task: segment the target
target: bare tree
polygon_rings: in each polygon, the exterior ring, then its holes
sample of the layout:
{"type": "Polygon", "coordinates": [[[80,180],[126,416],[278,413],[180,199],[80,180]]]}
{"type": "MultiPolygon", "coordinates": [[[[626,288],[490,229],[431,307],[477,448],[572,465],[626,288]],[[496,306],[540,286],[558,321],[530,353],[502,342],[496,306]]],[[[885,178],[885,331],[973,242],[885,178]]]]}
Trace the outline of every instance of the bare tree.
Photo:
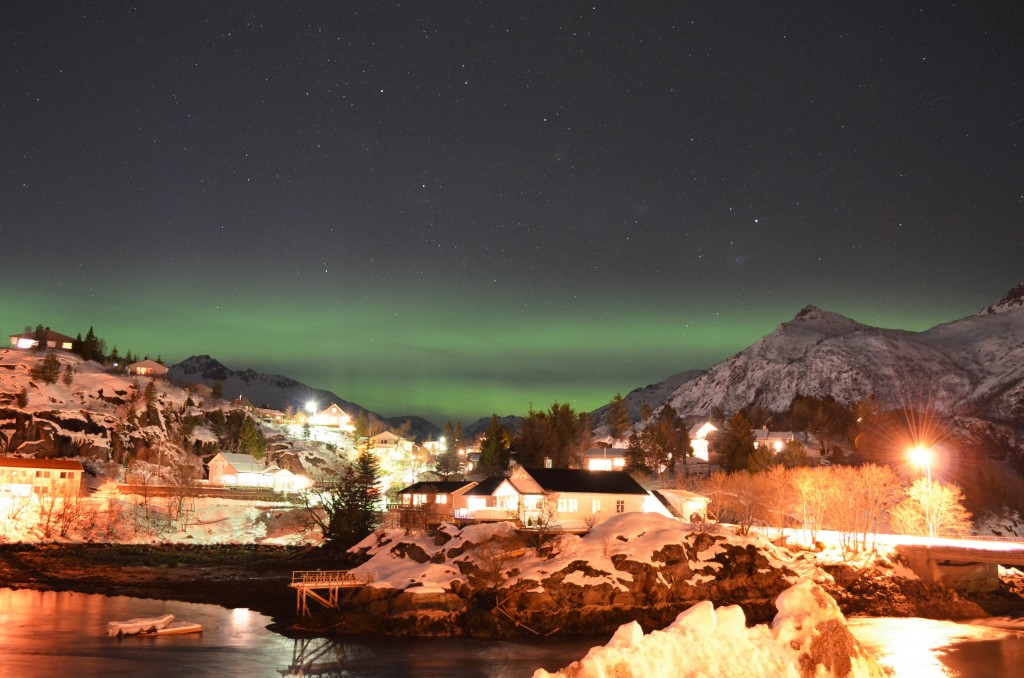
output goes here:
{"type": "Polygon", "coordinates": [[[861,549],[868,549],[868,536],[876,534],[883,518],[890,508],[900,501],[903,493],[899,478],[889,467],[871,464],[857,468],[858,481],[848,490],[853,493],[857,504],[857,512],[859,516],[859,545],[861,549]]]}
{"type": "Polygon", "coordinates": [[[153,486],[157,483],[158,477],[153,465],[136,459],[130,466],[128,473],[139,487],[139,504],[142,508],[146,528],[151,528],[153,524],[153,504],[152,500],[153,486]]]}
{"type": "Polygon", "coordinates": [[[934,528],[934,535],[961,535],[969,533],[971,526],[971,514],[963,507],[964,497],[962,490],[956,485],[919,479],[905,491],[905,497],[892,510],[890,515],[894,529],[900,533],[915,535],[930,535],[929,522],[934,528]]]}
{"type": "Polygon", "coordinates": [[[790,481],[794,491],[794,500],[796,509],[801,518],[803,527],[812,543],[816,541],[818,533],[823,527],[834,488],[834,484],[831,477],[831,467],[799,467],[792,470],[790,474],[790,481]]]}
{"type": "Polygon", "coordinates": [[[173,490],[168,518],[176,521],[180,531],[187,531],[195,514],[196,489],[201,470],[193,465],[185,463],[178,463],[172,467],[171,482],[173,490]]]}
{"type": "Polygon", "coordinates": [[[82,517],[85,507],[84,499],[81,494],[80,488],[77,484],[69,483],[63,483],[60,488],[58,501],[59,505],[57,516],[57,529],[61,537],[67,537],[73,529],[77,527],[82,517]]]}

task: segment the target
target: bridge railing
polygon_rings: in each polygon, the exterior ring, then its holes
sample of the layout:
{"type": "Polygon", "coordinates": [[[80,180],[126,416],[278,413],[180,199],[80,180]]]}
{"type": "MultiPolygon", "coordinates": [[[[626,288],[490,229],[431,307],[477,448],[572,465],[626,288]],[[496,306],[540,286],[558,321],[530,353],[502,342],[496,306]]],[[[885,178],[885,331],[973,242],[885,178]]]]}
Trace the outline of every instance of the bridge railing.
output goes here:
{"type": "Polygon", "coordinates": [[[374,573],[355,573],[345,570],[317,570],[313,571],[293,571],[291,585],[296,586],[360,585],[372,582],[375,578],[374,573]]]}

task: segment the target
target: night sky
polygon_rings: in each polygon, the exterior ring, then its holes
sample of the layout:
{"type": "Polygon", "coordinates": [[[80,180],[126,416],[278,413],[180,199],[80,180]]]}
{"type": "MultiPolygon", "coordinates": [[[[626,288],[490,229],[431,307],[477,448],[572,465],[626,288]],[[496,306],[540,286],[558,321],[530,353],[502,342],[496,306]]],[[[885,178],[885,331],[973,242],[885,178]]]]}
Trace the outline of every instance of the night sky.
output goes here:
{"type": "Polygon", "coordinates": [[[978,311],[1024,279],[1024,8],[1020,1],[975,3],[469,2],[52,2],[5,0],[0,8],[0,331],[7,335],[39,322],[73,335],[92,326],[110,345],[174,362],[205,352],[231,367],[283,373],[387,415],[418,414],[438,422],[545,408],[556,400],[587,410],[679,371],[710,366],[749,345],[810,303],[873,325],[919,330],[978,311]]]}

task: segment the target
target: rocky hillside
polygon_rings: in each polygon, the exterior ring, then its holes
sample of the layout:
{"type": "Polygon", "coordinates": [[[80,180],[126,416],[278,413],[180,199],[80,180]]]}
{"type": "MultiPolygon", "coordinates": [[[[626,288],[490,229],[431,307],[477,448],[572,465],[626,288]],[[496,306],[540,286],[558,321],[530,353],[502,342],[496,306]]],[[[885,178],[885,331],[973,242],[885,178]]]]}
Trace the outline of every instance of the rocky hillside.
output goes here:
{"type": "Polygon", "coordinates": [[[377,532],[351,551],[367,561],[352,570],[374,574],[374,584],[349,593],[336,627],[347,632],[369,631],[406,635],[464,635],[492,637],[610,632],[626,621],[637,620],[646,628],[660,628],[673,620],[677,614],[701,599],[742,606],[751,620],[767,621],[774,615],[773,600],[782,591],[807,574],[830,579],[809,560],[795,559],[762,540],[695,531],[690,526],[656,514],[625,513],[610,519],[585,536],[563,535],[538,545],[534,535],[518,535],[511,523],[469,526],[460,530],[446,525],[436,536],[398,531],[377,532]]]}
{"type": "MultiPolygon", "coordinates": [[[[136,460],[166,467],[179,461],[197,466],[200,456],[231,449],[247,413],[210,397],[208,389],[185,390],[163,380],[154,381],[150,400],[145,396],[150,380],[107,372],[101,365],[60,350],[51,354],[59,363],[58,377],[53,381],[39,377],[39,367],[49,354],[3,348],[0,352],[0,454],[45,457],[78,457],[92,474],[117,477],[128,463],[136,460]],[[70,367],[70,383],[66,382],[65,371],[70,367]]],[[[294,472],[321,463],[314,451],[267,427],[268,455],[294,472]]]]}
{"type": "Polygon", "coordinates": [[[716,409],[730,412],[755,403],[770,411],[785,411],[796,394],[830,396],[847,403],[873,396],[882,406],[932,408],[955,417],[1008,422],[1024,420],[1024,283],[1010,291],[1004,298],[975,315],[918,333],[867,326],[840,315],[809,306],[750,347],[675,388],[665,400],[685,416],[708,416],[716,409]]]}
{"type": "Polygon", "coordinates": [[[502,637],[611,633],[622,624],[636,620],[647,631],[667,626],[680,613],[700,601],[739,606],[751,624],[772,620],[777,596],[798,581],[811,580],[821,585],[847,614],[878,616],[922,616],[955,619],[974,618],[1021,609],[1020,593],[1005,586],[995,593],[960,595],[938,585],[925,584],[899,563],[866,552],[851,561],[819,560],[815,553],[778,547],[759,536],[738,537],[726,526],[706,526],[705,530],[658,514],[626,513],[611,518],[583,536],[565,534],[538,539],[536,534],[516,530],[511,523],[471,525],[461,529],[445,524],[437,532],[379,530],[346,553],[352,573],[371,575],[373,581],[362,588],[342,590],[339,610],[327,611],[311,603],[317,618],[299,619],[300,628],[344,634],[370,632],[396,635],[502,637]]]}

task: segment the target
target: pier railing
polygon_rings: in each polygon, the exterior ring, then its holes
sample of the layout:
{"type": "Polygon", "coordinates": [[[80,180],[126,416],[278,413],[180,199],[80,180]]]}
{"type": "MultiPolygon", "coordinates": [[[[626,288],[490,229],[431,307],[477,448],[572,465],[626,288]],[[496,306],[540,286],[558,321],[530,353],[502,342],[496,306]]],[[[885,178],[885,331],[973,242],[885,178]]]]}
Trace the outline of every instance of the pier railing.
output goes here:
{"type": "Polygon", "coordinates": [[[360,586],[374,581],[375,577],[373,573],[355,573],[345,570],[317,570],[313,571],[293,571],[290,587],[301,587],[324,588],[335,586],[360,586]]]}

